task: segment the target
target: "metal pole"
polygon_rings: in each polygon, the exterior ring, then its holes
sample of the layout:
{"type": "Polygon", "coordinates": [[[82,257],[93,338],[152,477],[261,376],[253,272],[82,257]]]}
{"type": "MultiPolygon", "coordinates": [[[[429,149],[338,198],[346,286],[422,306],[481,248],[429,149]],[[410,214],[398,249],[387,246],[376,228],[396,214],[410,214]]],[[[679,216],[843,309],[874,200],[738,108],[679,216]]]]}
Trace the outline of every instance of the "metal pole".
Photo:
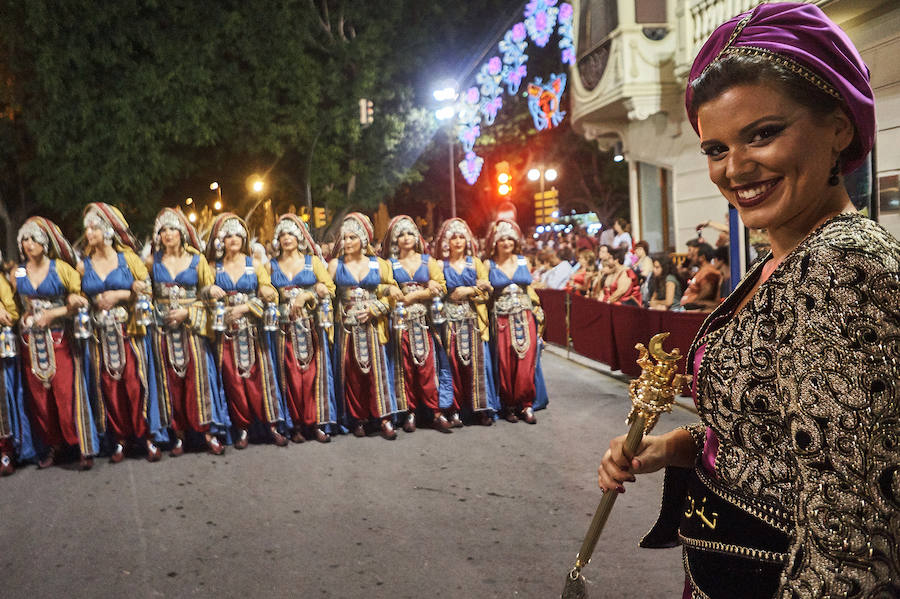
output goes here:
{"type": "Polygon", "coordinates": [[[454,144],[452,134],[452,126],[448,131],[449,157],[449,171],[450,179],[451,201],[451,218],[456,218],[457,213],[456,208],[455,180],[454,161],[454,144]]]}
{"type": "Polygon", "coordinates": [[[308,151],[305,177],[306,181],[306,198],[307,212],[312,219],[313,208],[312,206],[311,183],[310,181],[311,177],[311,171],[312,161],[317,142],[324,128],[324,126],[318,130],[308,151]]]}

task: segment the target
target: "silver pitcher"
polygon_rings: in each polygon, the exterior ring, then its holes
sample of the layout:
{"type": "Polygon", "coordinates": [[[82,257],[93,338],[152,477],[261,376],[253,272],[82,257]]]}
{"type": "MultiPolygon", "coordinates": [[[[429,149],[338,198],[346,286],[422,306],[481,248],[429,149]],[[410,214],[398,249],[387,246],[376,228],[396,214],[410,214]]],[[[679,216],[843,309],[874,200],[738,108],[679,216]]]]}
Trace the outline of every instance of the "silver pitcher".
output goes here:
{"type": "Polygon", "coordinates": [[[279,317],[278,304],[270,302],[265,305],[263,324],[264,331],[277,331],[279,328],[279,317]]]}
{"type": "Polygon", "coordinates": [[[135,304],[135,323],[141,326],[148,326],[154,323],[152,303],[149,296],[145,294],[141,294],[137,296],[135,304]]]}
{"type": "Polygon", "coordinates": [[[403,301],[397,301],[394,310],[394,319],[393,328],[396,330],[403,330],[406,326],[407,309],[403,301]]]}
{"type": "Polygon", "coordinates": [[[12,328],[13,327],[5,326],[0,331],[0,358],[14,358],[17,354],[16,341],[15,334],[12,328]]]}
{"type": "Polygon", "coordinates": [[[74,317],[74,338],[83,340],[92,337],[92,325],[89,310],[87,307],[80,307],[74,317]]]}
{"type": "Polygon", "coordinates": [[[320,300],[318,309],[319,321],[320,326],[325,329],[330,329],[333,325],[334,322],[333,317],[333,309],[331,299],[327,294],[325,297],[320,300]]]}
{"type": "Polygon", "coordinates": [[[431,306],[431,318],[433,324],[438,325],[445,323],[446,319],[444,315],[444,305],[441,296],[437,296],[433,298],[431,306]]]}
{"type": "Polygon", "coordinates": [[[220,300],[215,302],[213,313],[213,319],[212,330],[219,332],[224,332],[226,328],[225,323],[225,319],[226,307],[223,301],[220,300]]]}

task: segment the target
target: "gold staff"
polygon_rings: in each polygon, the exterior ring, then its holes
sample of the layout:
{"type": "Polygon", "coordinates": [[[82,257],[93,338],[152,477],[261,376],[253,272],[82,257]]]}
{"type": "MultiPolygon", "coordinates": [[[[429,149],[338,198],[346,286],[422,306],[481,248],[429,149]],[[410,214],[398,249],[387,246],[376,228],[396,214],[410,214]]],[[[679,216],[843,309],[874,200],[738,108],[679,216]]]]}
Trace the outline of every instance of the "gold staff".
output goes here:
{"type": "MultiPolygon", "coordinates": [[[[649,342],[649,351],[639,342],[635,347],[640,353],[637,363],[642,367],[641,376],[630,383],[629,390],[632,408],[626,420],[630,427],[624,443],[624,453],[632,456],[637,449],[644,434],[648,434],[656,424],[660,413],[670,411],[676,393],[680,393],[688,379],[686,375],[676,374],[677,363],[681,356],[677,348],[669,354],[663,350],[662,343],[670,334],[666,332],[655,335],[649,342]],[[651,357],[657,360],[655,365],[651,357]]],[[[587,597],[584,578],[581,574],[582,568],[589,563],[594,549],[618,495],[616,491],[607,491],[603,495],[578,554],[574,566],[568,575],[561,599],[583,599],[587,597]]]]}

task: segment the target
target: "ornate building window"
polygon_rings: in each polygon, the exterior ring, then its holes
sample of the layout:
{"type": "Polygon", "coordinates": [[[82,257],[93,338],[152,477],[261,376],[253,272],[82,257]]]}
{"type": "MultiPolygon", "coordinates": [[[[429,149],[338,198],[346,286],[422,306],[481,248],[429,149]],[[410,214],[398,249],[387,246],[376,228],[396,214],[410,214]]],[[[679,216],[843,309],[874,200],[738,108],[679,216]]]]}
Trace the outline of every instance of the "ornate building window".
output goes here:
{"type": "Polygon", "coordinates": [[[594,0],[581,3],[578,44],[578,69],[583,86],[588,90],[593,90],[599,82],[606,68],[610,51],[610,35],[618,26],[618,19],[617,0],[594,0]]]}

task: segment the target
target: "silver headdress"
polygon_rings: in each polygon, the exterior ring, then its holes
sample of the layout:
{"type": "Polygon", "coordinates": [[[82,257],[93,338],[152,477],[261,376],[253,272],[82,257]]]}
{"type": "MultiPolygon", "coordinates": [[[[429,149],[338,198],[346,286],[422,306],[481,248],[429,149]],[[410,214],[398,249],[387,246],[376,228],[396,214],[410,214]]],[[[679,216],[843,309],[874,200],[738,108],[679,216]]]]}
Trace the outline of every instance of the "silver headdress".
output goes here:
{"type": "Polygon", "coordinates": [[[505,238],[510,238],[518,242],[520,241],[518,232],[512,224],[501,220],[497,225],[495,235],[495,242],[505,238]]]}
{"type": "Polygon", "coordinates": [[[83,220],[83,226],[86,230],[89,227],[98,229],[102,232],[103,238],[106,245],[111,245],[114,237],[114,231],[111,225],[96,208],[92,208],[85,213],[83,220]]]}
{"type": "Polygon", "coordinates": [[[218,230],[217,239],[223,242],[226,237],[234,235],[239,236],[246,240],[248,235],[247,231],[237,218],[231,218],[224,221],[218,230]]]}
{"type": "Polygon", "coordinates": [[[299,225],[291,218],[284,218],[278,222],[275,228],[272,243],[273,247],[278,250],[280,245],[279,240],[283,234],[288,234],[292,235],[297,239],[298,245],[298,249],[302,252],[308,252],[312,251],[299,225]]]}
{"type": "Polygon", "coordinates": [[[402,217],[396,221],[391,229],[390,244],[390,251],[391,257],[398,257],[399,253],[398,238],[404,234],[412,234],[418,241],[420,233],[417,227],[410,217],[402,217]]]}
{"type": "Polygon", "coordinates": [[[27,221],[19,230],[17,236],[17,242],[21,258],[24,259],[24,252],[22,248],[22,242],[29,238],[38,243],[44,248],[44,254],[49,255],[49,238],[46,232],[34,221],[27,221]]]}
{"type": "Polygon", "coordinates": [[[164,210],[159,215],[155,221],[153,230],[154,232],[154,243],[157,247],[161,246],[160,234],[164,228],[168,228],[178,230],[181,235],[182,242],[185,243],[188,238],[188,233],[182,221],[173,210],[164,210]]]}
{"type": "Polygon", "coordinates": [[[467,225],[462,221],[458,219],[453,219],[447,223],[446,227],[440,231],[441,236],[437,241],[440,245],[442,252],[441,256],[449,256],[450,251],[449,244],[450,239],[455,235],[461,235],[467,239],[466,255],[475,251],[474,244],[474,240],[471,232],[467,225]]]}
{"type": "Polygon", "coordinates": [[[370,241],[365,227],[356,218],[347,218],[342,222],[341,229],[341,234],[342,238],[345,233],[351,233],[355,235],[360,239],[363,250],[369,245],[370,241]]]}

